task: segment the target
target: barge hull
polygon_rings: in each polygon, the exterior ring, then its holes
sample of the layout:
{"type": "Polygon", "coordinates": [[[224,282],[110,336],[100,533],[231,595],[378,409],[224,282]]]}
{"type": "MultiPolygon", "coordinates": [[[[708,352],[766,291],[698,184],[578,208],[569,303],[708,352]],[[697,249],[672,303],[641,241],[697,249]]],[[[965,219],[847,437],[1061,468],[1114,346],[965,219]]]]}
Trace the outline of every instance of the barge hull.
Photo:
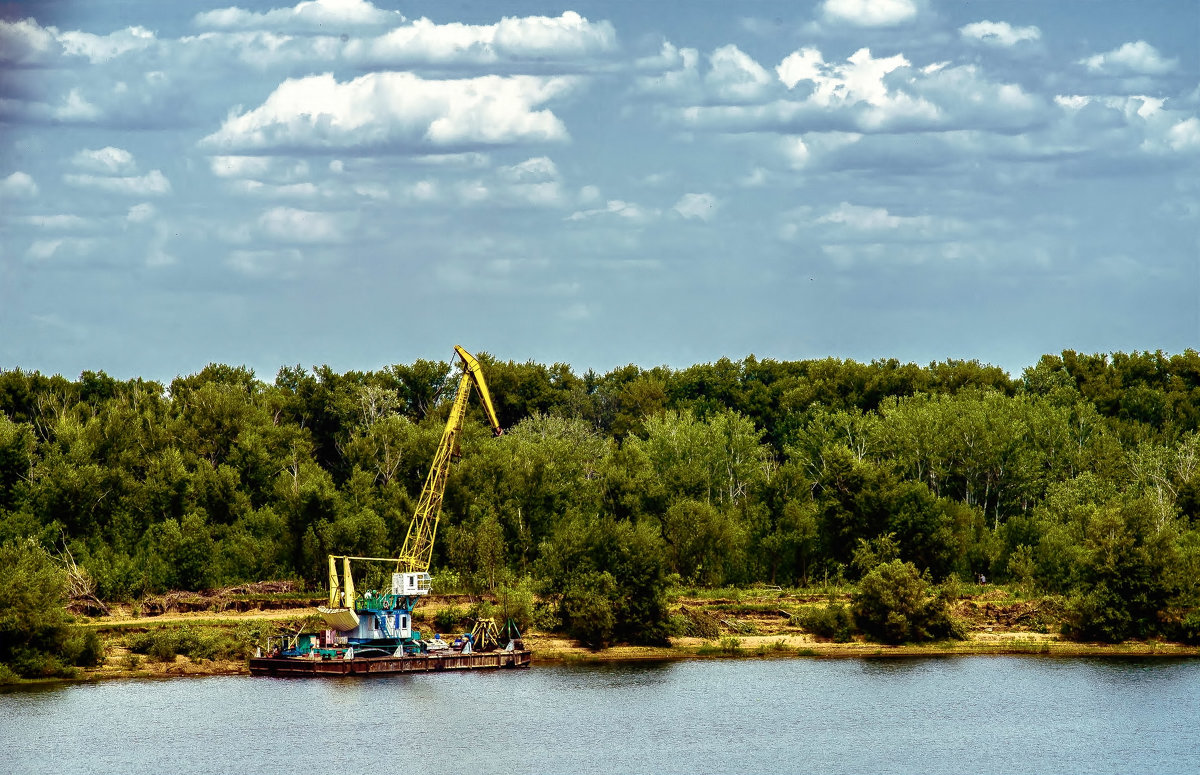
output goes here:
{"type": "Polygon", "coordinates": [[[254,675],[283,676],[334,676],[438,672],[452,670],[505,669],[529,667],[532,661],[532,652],[527,650],[467,654],[365,657],[356,657],[349,659],[314,659],[299,657],[252,657],[249,661],[250,672],[254,675]]]}

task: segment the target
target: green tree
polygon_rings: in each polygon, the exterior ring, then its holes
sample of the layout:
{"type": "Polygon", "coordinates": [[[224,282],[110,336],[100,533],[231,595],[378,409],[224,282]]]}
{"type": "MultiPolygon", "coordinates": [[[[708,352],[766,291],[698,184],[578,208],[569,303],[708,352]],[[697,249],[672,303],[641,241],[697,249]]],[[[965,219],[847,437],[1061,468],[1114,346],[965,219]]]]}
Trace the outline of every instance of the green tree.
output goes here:
{"type": "Polygon", "coordinates": [[[66,570],[32,539],[0,545],[0,567],[5,569],[0,576],[0,683],[13,674],[27,678],[72,675],[71,665],[97,665],[103,658],[102,646],[95,631],[80,631],[73,627],[65,609],[67,582],[66,570]]]}

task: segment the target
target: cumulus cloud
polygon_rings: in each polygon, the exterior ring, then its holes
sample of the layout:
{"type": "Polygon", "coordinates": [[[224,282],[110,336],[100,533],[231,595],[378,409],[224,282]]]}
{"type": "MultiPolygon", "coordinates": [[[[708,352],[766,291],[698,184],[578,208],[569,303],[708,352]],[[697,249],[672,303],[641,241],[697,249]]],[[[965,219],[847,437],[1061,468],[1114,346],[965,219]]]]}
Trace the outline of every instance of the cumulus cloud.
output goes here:
{"type": "Polygon", "coordinates": [[[773,82],[773,78],[764,68],[734,45],[730,44],[716,49],[710,57],[711,68],[705,77],[705,82],[712,94],[725,101],[738,102],[758,100],[773,82]]]}
{"type": "Polygon", "coordinates": [[[557,17],[534,16],[524,17],[506,17],[492,25],[476,25],[457,23],[437,24],[425,18],[400,26],[372,39],[349,41],[343,54],[350,61],[392,66],[459,63],[494,64],[516,61],[576,60],[588,58],[614,51],[617,47],[615,30],[608,21],[592,22],[571,10],[557,17]]]}
{"type": "Polygon", "coordinates": [[[98,189],[116,194],[135,196],[159,196],[171,193],[170,182],[160,170],[155,169],[143,176],[110,176],[86,174],[68,174],[63,176],[64,181],[72,186],[98,189]]]}
{"type": "Polygon", "coordinates": [[[904,55],[876,58],[864,47],[841,63],[826,63],[818,49],[804,48],[789,55],[775,69],[781,83],[796,96],[750,105],[691,105],[676,114],[686,125],[699,129],[728,132],[772,131],[793,134],[816,132],[871,133],[978,129],[1011,132],[1035,126],[1044,121],[1048,107],[1045,101],[1024,91],[1019,85],[991,82],[976,65],[949,67],[943,62],[916,69],[904,55]]]}
{"type": "Polygon", "coordinates": [[[379,9],[366,0],[307,0],[289,8],[280,8],[260,13],[245,10],[236,6],[199,13],[192,20],[200,28],[224,30],[265,29],[339,34],[345,30],[361,28],[374,28],[402,22],[405,18],[398,12],[379,9]]]}
{"type": "Polygon", "coordinates": [[[637,60],[636,69],[655,72],[651,75],[640,75],[635,80],[634,88],[637,92],[645,94],[700,98],[702,87],[699,71],[700,54],[698,50],[691,48],[677,48],[669,42],[664,42],[658,55],[637,60]]]}
{"type": "Polygon", "coordinates": [[[85,98],[79,88],[73,88],[52,112],[53,118],[59,121],[70,123],[78,122],[82,123],[93,122],[100,118],[102,114],[100,108],[85,98]]]}
{"type": "Polygon", "coordinates": [[[825,19],[832,22],[849,24],[860,27],[888,27],[912,20],[917,14],[917,6],[913,0],[825,0],[821,7],[821,11],[825,19]]]}
{"type": "Polygon", "coordinates": [[[1006,22],[994,22],[986,20],[965,25],[959,29],[960,35],[964,38],[995,46],[1010,47],[1024,41],[1035,41],[1041,38],[1041,30],[1037,26],[1015,27],[1006,22]]]}
{"type": "Polygon", "coordinates": [[[334,244],[346,241],[351,225],[346,217],[333,213],[305,210],[282,206],[270,209],[260,216],[257,223],[260,234],[269,239],[280,242],[295,244],[334,244]]]}
{"type": "Polygon", "coordinates": [[[140,26],[133,26],[105,35],[99,35],[78,31],[70,31],[59,34],[58,39],[67,55],[85,57],[93,64],[103,63],[130,52],[144,50],[156,44],[157,40],[153,32],[140,26]]]}
{"type": "Polygon", "coordinates": [[[72,159],[72,163],[77,167],[94,172],[111,175],[129,174],[137,170],[133,155],[129,151],[111,146],[107,146],[100,149],[85,149],[78,151],[72,159]]]}
{"type": "Polygon", "coordinates": [[[38,193],[38,187],[31,175],[21,171],[16,171],[0,181],[0,198],[9,199],[30,199],[36,197],[38,193]]]}
{"type": "Polygon", "coordinates": [[[706,221],[711,219],[716,213],[720,202],[710,193],[687,193],[673,206],[673,210],[685,219],[697,219],[706,221]]]}
{"type": "Polygon", "coordinates": [[[1167,143],[1175,151],[1200,151],[1200,119],[1194,116],[1175,124],[1167,131],[1167,143]]]}
{"type": "Polygon", "coordinates": [[[341,84],[330,74],[291,79],[278,86],[262,105],[244,113],[230,115],[218,131],[203,139],[202,146],[226,152],[277,152],[291,149],[320,150],[371,149],[416,153],[465,146],[566,141],[567,129],[551,111],[534,108],[573,89],[575,81],[570,77],[492,76],[455,80],[426,80],[407,72],[374,72],[341,84]]]}
{"type": "Polygon", "coordinates": [[[903,217],[892,215],[884,208],[873,208],[842,202],[837,208],[816,219],[817,224],[841,224],[857,231],[875,231],[894,230],[906,225],[928,225],[929,217],[903,217]]]}
{"type": "Polygon", "coordinates": [[[501,177],[512,183],[542,183],[557,180],[559,176],[557,168],[553,161],[547,157],[542,156],[529,159],[516,165],[501,167],[498,172],[501,177]]]}
{"type": "Polygon", "coordinates": [[[1165,59],[1155,47],[1144,41],[1129,42],[1109,52],[1101,53],[1079,60],[1089,71],[1108,74],[1127,75],[1160,75],[1173,71],[1178,65],[1178,59],[1165,59]]]}
{"type": "Polygon", "coordinates": [[[47,64],[62,54],[62,47],[57,38],[57,30],[52,27],[44,28],[33,18],[10,22],[0,18],[0,63],[19,66],[34,66],[47,64]]]}

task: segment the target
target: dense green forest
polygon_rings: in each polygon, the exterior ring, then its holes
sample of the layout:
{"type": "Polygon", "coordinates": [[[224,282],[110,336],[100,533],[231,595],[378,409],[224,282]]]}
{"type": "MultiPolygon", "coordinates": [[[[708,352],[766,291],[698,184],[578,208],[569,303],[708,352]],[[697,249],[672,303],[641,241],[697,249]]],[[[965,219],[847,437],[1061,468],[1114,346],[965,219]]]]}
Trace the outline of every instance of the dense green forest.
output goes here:
{"type": "MultiPolygon", "coordinates": [[[[980,362],[946,361],[924,367],[896,362],[729,360],[682,369],[622,367],[605,374],[480,357],[506,435],[494,438],[474,405],[448,486],[434,560],[435,581],[483,591],[523,585],[558,603],[564,623],[602,621],[602,639],[644,640],[662,636],[664,587],[857,581],[885,564],[903,560],[932,581],[986,577],[1069,599],[1077,637],[1115,640],[1196,630],[1200,585],[1200,354],[1049,354],[1017,378],[980,362]]],[[[129,599],[170,589],[199,589],[262,579],[297,578],[323,585],[326,553],[390,556],[398,550],[440,436],[457,377],[448,363],[421,360],[366,373],[285,367],[268,383],[245,368],[214,365],[166,384],[85,371],[77,381],[18,370],[0,371],[0,544],[11,549],[34,541],[55,557],[70,552],[104,599],[129,599]]]]}

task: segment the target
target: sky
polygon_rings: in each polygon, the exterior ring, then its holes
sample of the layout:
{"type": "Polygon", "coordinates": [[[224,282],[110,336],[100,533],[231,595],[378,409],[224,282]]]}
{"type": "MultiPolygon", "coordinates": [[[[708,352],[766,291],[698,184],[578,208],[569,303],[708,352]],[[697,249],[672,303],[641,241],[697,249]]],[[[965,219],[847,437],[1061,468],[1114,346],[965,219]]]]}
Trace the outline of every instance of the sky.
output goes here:
{"type": "Polygon", "coordinates": [[[421,358],[452,360],[454,343],[504,360],[569,363],[578,373],[627,365],[684,367],[725,357],[895,359],[908,363],[977,358],[1017,376],[1046,353],[1193,349],[1200,345],[1200,7],[1198,0],[812,0],[728,2],[308,1],[0,0],[0,366],[74,377],[87,370],[167,381],[213,362],[247,366],[269,382],[285,364],[371,371],[421,358]]]}

